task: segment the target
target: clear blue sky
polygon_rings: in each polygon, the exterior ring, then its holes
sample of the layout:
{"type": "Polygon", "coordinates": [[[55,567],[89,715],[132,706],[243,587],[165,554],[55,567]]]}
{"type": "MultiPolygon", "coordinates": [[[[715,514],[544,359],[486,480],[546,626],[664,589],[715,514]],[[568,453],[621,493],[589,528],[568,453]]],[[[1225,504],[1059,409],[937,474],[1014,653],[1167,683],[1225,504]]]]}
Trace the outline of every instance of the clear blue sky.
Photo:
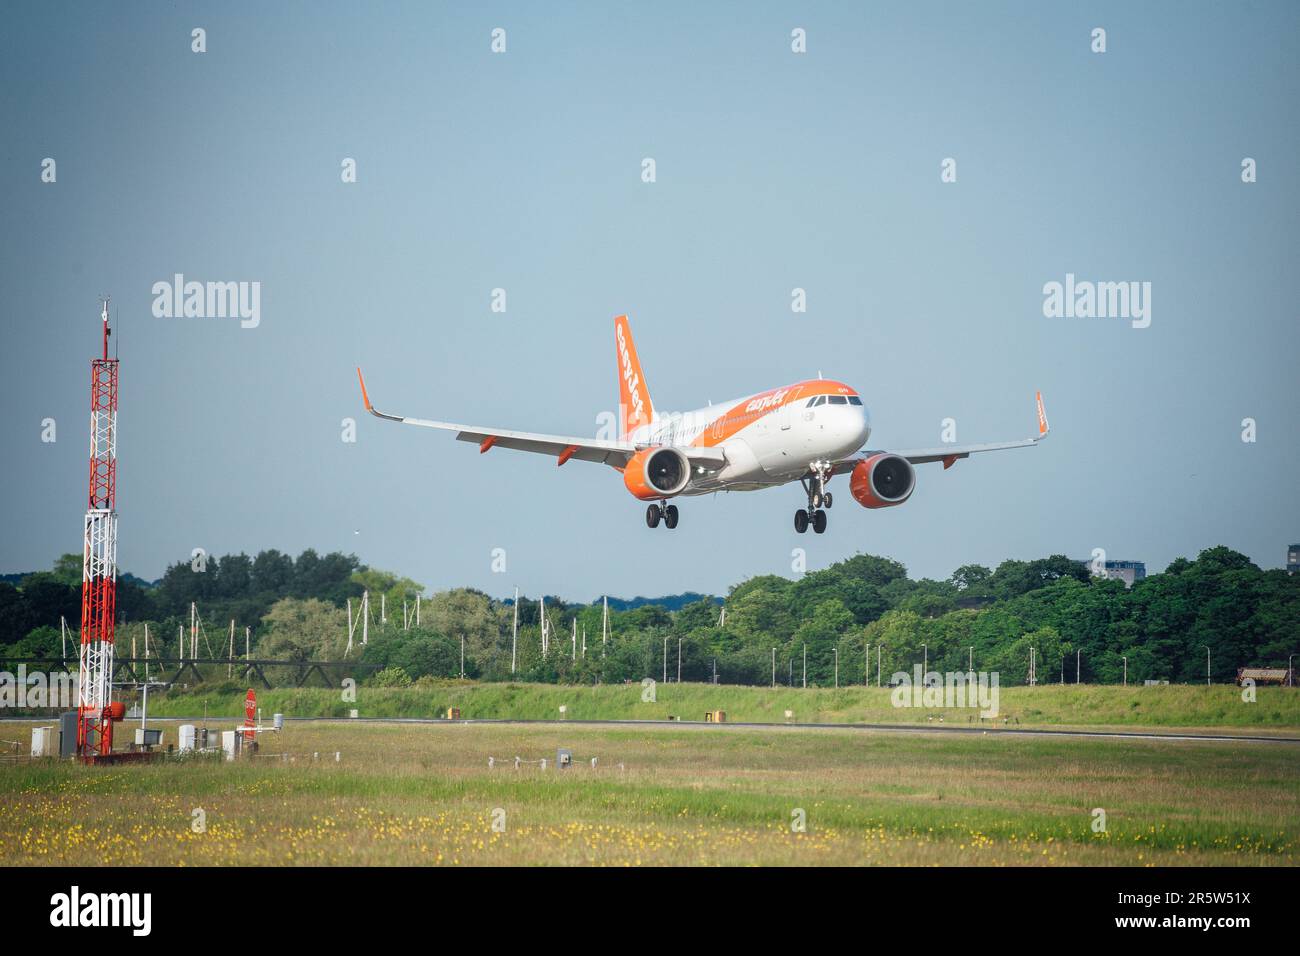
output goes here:
{"type": "Polygon", "coordinates": [[[1295,273],[1300,197],[1296,3],[908,4],[24,4],[7,8],[1,44],[0,445],[4,450],[0,571],[31,570],[79,547],[85,490],[89,361],[97,345],[97,295],[112,293],[121,357],[120,566],[148,578],[199,546],[210,552],[341,548],[438,589],[460,585],[573,597],[716,591],[756,573],[791,574],[791,548],[804,547],[812,569],[864,550],[900,559],[916,575],[946,577],[958,564],[1064,554],[1146,560],[1150,569],[1222,542],[1274,567],[1299,537],[1295,273]],[[612,469],[501,451],[483,456],[450,436],[364,417],[352,368],[361,363],[377,405],[409,415],[586,435],[617,399],[611,317],[629,312],[652,394],[660,408],[692,407],[822,373],[855,384],[874,413],[874,446],[934,446],[944,417],[955,417],[961,442],[1031,435],[1034,389],[1043,389],[1054,433],[1042,447],[920,469],[917,492],[905,507],[869,513],[841,494],[825,536],[793,534],[799,488],[686,500],[679,529],[651,531],[612,469]],[[261,323],[152,317],[152,284],[179,272],[194,280],[261,281],[261,323]],[[1152,282],[1152,323],[1043,317],[1043,285],[1070,272],[1082,279],[1152,282]],[[807,289],[808,313],[790,312],[791,288],[807,289]],[[508,53],[489,52],[492,28],[507,30],[508,53]],[[807,29],[807,54],[790,53],[792,28],[807,29]],[[1241,183],[1242,157],[1258,161],[1258,183],[1241,183]],[[340,182],[342,158],[356,158],[359,182],[340,182]],[[191,28],[207,29],[207,53],[191,53],[191,28]],[[1107,53],[1090,52],[1090,30],[1107,29],[1107,53]],[[958,182],[939,182],[944,157],[957,159],[958,182]],[[508,312],[488,310],[494,287],[507,289],[508,312]],[[1240,441],[1242,418],[1258,420],[1258,442],[1240,441]],[[339,440],[346,416],[359,422],[355,445],[339,440]],[[40,182],[43,158],[57,160],[57,183],[40,182]],[[645,156],[657,160],[657,183],[640,182],[645,156]],[[45,417],[57,420],[58,441],[40,442],[45,417]],[[491,573],[495,547],[506,548],[507,573],[491,573]]]}

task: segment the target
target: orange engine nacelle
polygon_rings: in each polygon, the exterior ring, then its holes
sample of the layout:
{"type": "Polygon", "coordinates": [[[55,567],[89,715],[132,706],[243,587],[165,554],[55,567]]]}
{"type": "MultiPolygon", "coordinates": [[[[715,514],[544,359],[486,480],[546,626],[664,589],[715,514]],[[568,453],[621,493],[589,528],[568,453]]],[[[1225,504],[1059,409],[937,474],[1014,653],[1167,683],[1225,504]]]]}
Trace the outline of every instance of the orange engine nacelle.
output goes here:
{"type": "Polygon", "coordinates": [[[901,456],[885,453],[879,453],[860,461],[851,472],[850,493],[863,506],[870,509],[882,508],[902,504],[910,497],[915,485],[915,473],[911,464],[901,456]]]}
{"type": "Polygon", "coordinates": [[[670,497],[681,492],[690,481],[690,462],[682,452],[674,448],[666,446],[641,450],[631,457],[623,471],[625,485],[634,496],[642,500],[654,500],[670,497]]]}

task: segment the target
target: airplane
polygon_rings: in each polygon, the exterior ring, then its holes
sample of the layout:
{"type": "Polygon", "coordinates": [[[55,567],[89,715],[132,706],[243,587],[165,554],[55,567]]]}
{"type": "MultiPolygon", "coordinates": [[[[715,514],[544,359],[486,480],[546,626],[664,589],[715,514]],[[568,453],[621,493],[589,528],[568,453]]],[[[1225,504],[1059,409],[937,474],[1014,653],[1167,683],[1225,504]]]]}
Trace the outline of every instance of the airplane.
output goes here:
{"type": "Polygon", "coordinates": [[[942,461],[945,469],[975,453],[1036,446],[1049,432],[1041,394],[1036,392],[1038,435],[1017,441],[901,450],[863,450],[871,433],[871,417],[858,392],[844,382],[818,377],[683,413],[661,414],[655,408],[641,369],[627,315],[615,317],[615,344],[620,396],[618,439],[562,436],[460,424],[387,414],[372,406],[360,368],[357,372],[365,410],[380,419],[455,432],[458,440],[477,443],[481,454],[498,447],[553,456],[560,467],[573,459],[606,464],[621,472],[626,489],[635,497],[647,503],[646,526],[673,529],[679,524],[679,509],[670,499],[730,491],[749,491],[801,482],[808,504],[794,513],[794,531],[824,533],[834,494],[826,487],[834,476],[848,474],[849,495],[869,510],[897,506],[909,500],[916,483],[914,465],[942,461]]]}

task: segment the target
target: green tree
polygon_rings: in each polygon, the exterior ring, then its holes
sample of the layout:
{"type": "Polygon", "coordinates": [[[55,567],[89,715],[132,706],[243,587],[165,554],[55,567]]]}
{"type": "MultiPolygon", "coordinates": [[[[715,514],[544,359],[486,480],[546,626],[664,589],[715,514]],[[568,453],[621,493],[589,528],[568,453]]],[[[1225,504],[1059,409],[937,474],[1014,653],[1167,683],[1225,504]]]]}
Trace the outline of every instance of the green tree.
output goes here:
{"type": "Polygon", "coordinates": [[[411,686],[412,678],[400,667],[389,667],[376,672],[370,680],[369,683],[377,687],[397,688],[411,686]]]}
{"type": "MultiPolygon", "coordinates": [[[[284,598],[274,604],[263,620],[257,646],[257,655],[273,659],[292,661],[323,660],[342,660],[347,643],[348,627],[346,611],[319,599],[284,598]]],[[[360,640],[359,632],[353,640],[360,640]]]]}
{"type": "Polygon", "coordinates": [[[927,640],[921,617],[913,611],[892,610],[867,626],[863,635],[864,641],[871,644],[881,659],[880,668],[883,682],[888,683],[896,672],[905,672],[911,677],[914,665],[923,664],[922,644],[927,640]]]}

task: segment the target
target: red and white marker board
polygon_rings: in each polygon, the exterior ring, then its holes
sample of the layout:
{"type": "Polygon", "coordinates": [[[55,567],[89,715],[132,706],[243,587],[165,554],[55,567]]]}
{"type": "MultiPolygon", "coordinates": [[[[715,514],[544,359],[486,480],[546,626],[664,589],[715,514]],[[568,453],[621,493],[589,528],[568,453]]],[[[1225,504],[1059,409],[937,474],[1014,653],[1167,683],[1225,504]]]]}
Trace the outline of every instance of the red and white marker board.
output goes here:
{"type": "Polygon", "coordinates": [[[256,708],[256,695],[254,689],[250,688],[247,692],[245,700],[245,708],[244,734],[245,740],[250,742],[254,739],[255,734],[252,728],[255,726],[256,708]]]}

